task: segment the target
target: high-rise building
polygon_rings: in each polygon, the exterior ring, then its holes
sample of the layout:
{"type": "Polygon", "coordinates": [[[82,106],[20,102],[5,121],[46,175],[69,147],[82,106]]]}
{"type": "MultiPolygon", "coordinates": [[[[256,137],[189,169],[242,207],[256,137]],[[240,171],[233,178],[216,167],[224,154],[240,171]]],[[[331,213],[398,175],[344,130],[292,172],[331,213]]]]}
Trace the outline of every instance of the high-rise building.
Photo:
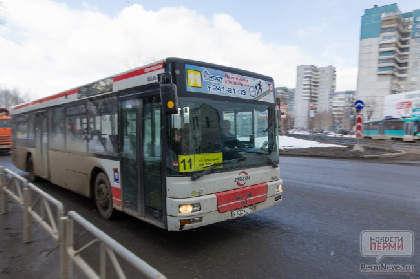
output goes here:
{"type": "Polygon", "coordinates": [[[336,74],[335,67],[330,66],[324,67],[319,67],[312,65],[302,65],[297,67],[297,77],[295,93],[295,104],[294,108],[295,114],[295,127],[309,128],[310,120],[310,109],[314,112],[328,111],[329,107],[329,93],[335,91],[336,83],[336,74]]]}
{"type": "Polygon", "coordinates": [[[286,105],[287,107],[288,112],[290,112],[294,110],[294,89],[292,88],[282,87],[279,87],[275,88],[276,93],[276,97],[279,101],[277,102],[280,103],[282,105],[286,105]]]}
{"type": "Polygon", "coordinates": [[[346,91],[344,92],[331,92],[329,97],[330,99],[330,105],[332,116],[332,121],[335,128],[343,128],[350,129],[352,124],[350,119],[353,112],[354,99],[355,91],[346,91]]]}
{"type": "Polygon", "coordinates": [[[371,120],[379,120],[384,118],[383,110],[384,108],[384,97],[388,95],[392,94],[420,89],[420,10],[404,13],[401,12],[396,4],[377,7],[377,5],[370,9],[366,9],[361,21],[360,45],[359,50],[359,62],[357,92],[357,98],[365,102],[366,107],[369,111],[368,115],[371,120]]]}

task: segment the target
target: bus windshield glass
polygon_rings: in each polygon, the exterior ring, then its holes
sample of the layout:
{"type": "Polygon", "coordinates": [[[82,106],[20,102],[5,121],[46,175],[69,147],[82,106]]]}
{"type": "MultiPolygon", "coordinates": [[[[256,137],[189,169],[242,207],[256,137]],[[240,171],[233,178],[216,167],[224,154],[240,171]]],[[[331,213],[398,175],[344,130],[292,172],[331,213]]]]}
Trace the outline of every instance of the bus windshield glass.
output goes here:
{"type": "Polygon", "coordinates": [[[9,119],[0,119],[0,128],[11,128],[11,120],[9,119]]]}
{"type": "Polygon", "coordinates": [[[278,164],[279,159],[277,145],[275,111],[274,105],[267,102],[244,100],[239,99],[234,102],[195,97],[182,97],[179,101],[180,105],[179,113],[171,116],[171,127],[169,133],[170,138],[169,143],[168,169],[174,174],[184,174],[200,172],[212,168],[214,172],[228,171],[237,168],[247,168],[278,164]]]}

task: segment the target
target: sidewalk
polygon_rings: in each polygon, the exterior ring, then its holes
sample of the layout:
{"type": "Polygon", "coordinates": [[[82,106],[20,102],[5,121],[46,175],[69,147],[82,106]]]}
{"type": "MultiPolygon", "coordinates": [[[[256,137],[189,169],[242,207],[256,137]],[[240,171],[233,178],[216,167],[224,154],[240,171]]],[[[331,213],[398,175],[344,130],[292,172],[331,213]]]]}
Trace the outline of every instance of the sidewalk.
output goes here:
{"type": "Polygon", "coordinates": [[[60,278],[60,250],[59,245],[50,235],[45,232],[41,226],[34,221],[32,227],[32,242],[27,244],[23,243],[23,215],[22,208],[16,202],[9,200],[8,205],[9,212],[0,216],[0,278],[5,279],[31,278],[44,279],[55,279],[60,278]]]}

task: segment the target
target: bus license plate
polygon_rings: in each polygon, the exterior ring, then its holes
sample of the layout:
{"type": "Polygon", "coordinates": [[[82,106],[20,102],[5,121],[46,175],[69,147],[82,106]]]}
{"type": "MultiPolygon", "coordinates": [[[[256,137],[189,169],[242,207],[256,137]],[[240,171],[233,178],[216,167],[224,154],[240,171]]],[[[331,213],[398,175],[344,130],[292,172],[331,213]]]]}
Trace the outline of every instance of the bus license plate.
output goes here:
{"type": "Polygon", "coordinates": [[[250,206],[248,207],[247,207],[235,210],[232,211],[232,218],[235,218],[243,216],[247,214],[255,212],[255,208],[254,206],[250,206]]]}

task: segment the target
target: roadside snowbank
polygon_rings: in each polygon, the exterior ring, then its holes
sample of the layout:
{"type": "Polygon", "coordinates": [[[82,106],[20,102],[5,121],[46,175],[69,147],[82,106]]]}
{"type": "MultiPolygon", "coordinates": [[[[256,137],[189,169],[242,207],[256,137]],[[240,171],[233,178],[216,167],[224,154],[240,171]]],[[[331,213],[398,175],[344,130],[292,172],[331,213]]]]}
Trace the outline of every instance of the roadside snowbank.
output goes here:
{"type": "Polygon", "coordinates": [[[301,148],[322,147],[338,147],[347,148],[347,146],[332,144],[325,144],[314,141],[299,139],[291,137],[283,136],[279,136],[279,149],[290,149],[301,148]]]}

